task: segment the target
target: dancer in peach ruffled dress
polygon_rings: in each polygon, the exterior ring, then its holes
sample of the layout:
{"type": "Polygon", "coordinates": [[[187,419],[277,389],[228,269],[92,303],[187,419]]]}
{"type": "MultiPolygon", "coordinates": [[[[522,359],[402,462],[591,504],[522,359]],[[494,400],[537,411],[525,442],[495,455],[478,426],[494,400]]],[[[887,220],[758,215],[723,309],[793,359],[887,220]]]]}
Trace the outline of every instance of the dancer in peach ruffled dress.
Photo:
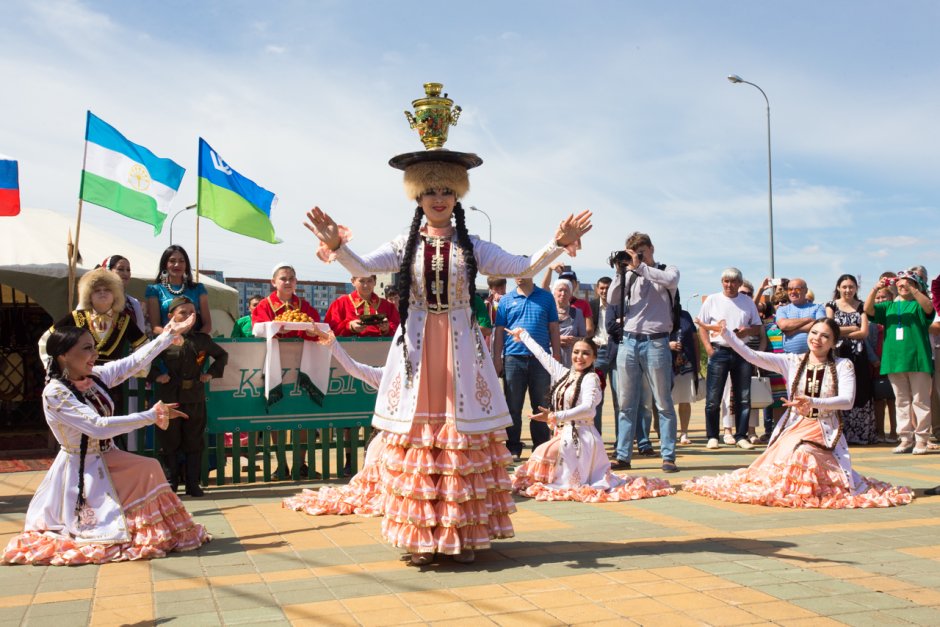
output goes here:
{"type": "Polygon", "coordinates": [[[157,403],[153,408],[126,416],[112,416],[114,405],[107,391],[146,367],[180,335],[195,323],[195,314],[184,322],[167,322],[161,335],[126,358],[95,366],[97,353],[92,335],[82,327],[66,327],[53,331],[46,346],[50,361],[47,384],[43,391],[43,405],[47,423],[61,448],[27,509],[24,531],[11,539],[0,557],[0,563],[51,565],[73,565],[163,557],[167,552],[193,550],[212,539],[201,524],[196,523],[167,483],[159,461],[114,448],[109,438],[152,424],[166,430],[170,419],[185,417],[174,404],[157,403]]]}
{"type": "Polygon", "coordinates": [[[666,480],[632,476],[622,477],[614,474],[601,437],[593,422],[597,406],[602,402],[600,380],[593,370],[597,349],[592,340],[580,339],[572,346],[572,368],[553,359],[522,327],[508,331],[518,343],[522,341],[548,372],[553,384],[550,394],[551,408],[540,408],[541,412],[529,418],[547,422],[554,431],[553,437],[536,448],[529,460],[517,469],[511,478],[514,491],[542,501],[611,502],[665,496],[676,492],[666,480]]]}
{"type": "Polygon", "coordinates": [[[781,507],[838,509],[845,508],[887,507],[907,504],[914,498],[909,487],[898,487],[863,476],[853,470],[849,453],[841,427],[840,411],[853,407],[855,391],[855,377],[851,360],[834,357],[832,350],[840,334],[839,326],[832,319],[820,319],[810,328],[808,338],[809,352],[803,355],[763,353],[750,350],[722,321],[715,325],[703,325],[713,334],[720,334],[733,349],[755,366],[782,374],[786,379],[789,391],[788,411],[780,420],[765,451],[748,467],[723,475],[695,478],[683,484],[684,490],[719,500],[781,507]]]}
{"type": "MultiPolygon", "coordinates": [[[[282,506],[298,511],[302,511],[311,516],[324,515],[346,515],[353,514],[370,517],[383,515],[384,494],[381,488],[381,470],[380,463],[385,450],[385,443],[380,432],[375,430],[368,445],[362,469],[344,487],[324,486],[317,490],[304,489],[300,494],[283,499],[282,506]]],[[[330,346],[333,355],[340,364],[349,374],[373,387],[378,388],[384,369],[363,364],[352,359],[336,340],[332,331],[324,331],[316,328],[312,331],[321,341],[330,346]]]]}
{"type": "Polygon", "coordinates": [[[475,550],[489,548],[493,539],[514,536],[510,515],[515,509],[506,465],[512,460],[504,443],[511,419],[488,348],[472,310],[477,274],[501,277],[530,276],[545,268],[566,249],[576,252],[582,235],[591,228],[590,211],[563,220],[552,238],[530,256],[511,255],[493,243],[468,234],[461,199],[469,190],[468,170],[483,163],[477,155],[443,149],[453,101],[440,94],[440,83],[425,84],[428,97],[411,126],[419,129],[427,150],[397,155],[388,163],[403,171],[406,196],[415,205],[409,230],[362,257],[349,248],[350,233],[317,207],[307,214],[306,227],[320,239],[319,257],[326,262],[337,261],[353,276],[398,272],[400,322],[378,388],[372,426],[381,430],[386,449],[380,462],[382,487],[385,493],[382,532],[387,542],[410,553],[412,565],[428,565],[439,553],[463,564],[475,561],[475,550]]]}

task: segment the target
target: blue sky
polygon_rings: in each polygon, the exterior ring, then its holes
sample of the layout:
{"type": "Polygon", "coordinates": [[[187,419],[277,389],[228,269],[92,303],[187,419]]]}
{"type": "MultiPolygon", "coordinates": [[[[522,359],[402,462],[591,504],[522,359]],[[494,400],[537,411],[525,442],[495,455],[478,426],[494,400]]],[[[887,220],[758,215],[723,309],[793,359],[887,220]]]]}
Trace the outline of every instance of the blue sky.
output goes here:
{"type": "MultiPolygon", "coordinates": [[[[756,283],[768,273],[765,104],[757,89],[725,80],[732,72],[763,87],[771,101],[777,275],[804,276],[822,300],[843,271],[861,275],[864,291],[879,272],[923,263],[934,276],[939,270],[940,126],[937,121],[940,6],[934,2],[496,2],[413,4],[374,2],[18,2],[2,3],[0,68],[6,88],[0,103],[0,152],[19,158],[23,205],[75,213],[86,108],[140,143],[188,168],[174,212],[195,201],[197,137],[205,137],[230,165],[280,196],[274,223],[285,243],[275,246],[229,234],[208,223],[201,228],[201,264],[241,276],[263,276],[277,260],[292,262],[303,279],[344,280],[346,272],[315,260],[313,239],[299,226],[304,211],[317,203],[354,231],[354,248],[368,250],[405,229],[413,206],[401,192],[400,173],[386,165],[392,155],[421,148],[402,113],[428,81],[438,81],[464,111],[447,147],[480,153],[485,165],[473,171],[466,205],[476,205],[493,217],[493,239],[512,252],[529,253],[548,240],[562,215],[587,208],[595,211],[595,228],[572,264],[584,281],[609,273],[604,260],[635,229],[651,234],[658,260],[680,266],[684,296],[718,291],[721,268],[734,264],[756,283]]],[[[86,220],[161,251],[170,237],[92,206],[85,211],[86,220]]],[[[196,232],[191,213],[176,220],[173,238],[193,252],[196,232]]],[[[470,230],[485,236],[488,225],[481,214],[469,214],[470,230]]],[[[152,275],[157,269],[134,267],[135,273],[152,275]]]]}

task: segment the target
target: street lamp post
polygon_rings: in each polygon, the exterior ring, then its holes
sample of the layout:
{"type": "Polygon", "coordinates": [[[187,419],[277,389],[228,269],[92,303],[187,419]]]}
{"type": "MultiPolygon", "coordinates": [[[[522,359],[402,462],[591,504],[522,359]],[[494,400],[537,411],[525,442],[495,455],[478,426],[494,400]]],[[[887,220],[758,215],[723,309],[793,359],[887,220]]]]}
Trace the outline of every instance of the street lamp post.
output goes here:
{"type": "Polygon", "coordinates": [[[183,212],[195,209],[197,206],[195,203],[179,211],[171,218],[170,225],[170,245],[174,244],[173,243],[173,224],[176,218],[183,212]]]}
{"type": "Polygon", "coordinates": [[[492,223],[490,218],[487,213],[481,210],[474,206],[470,206],[470,210],[478,212],[484,215],[488,221],[489,227],[489,234],[488,241],[492,241],[492,223]]]}
{"type": "Polygon", "coordinates": [[[735,74],[727,76],[727,80],[734,84],[741,83],[750,85],[756,88],[763,96],[766,102],[767,120],[767,143],[768,165],[768,196],[769,218],[769,241],[770,277],[775,278],[774,263],[773,213],[772,186],[771,136],[769,99],[763,89],[754,83],[744,80],[735,74]]]}

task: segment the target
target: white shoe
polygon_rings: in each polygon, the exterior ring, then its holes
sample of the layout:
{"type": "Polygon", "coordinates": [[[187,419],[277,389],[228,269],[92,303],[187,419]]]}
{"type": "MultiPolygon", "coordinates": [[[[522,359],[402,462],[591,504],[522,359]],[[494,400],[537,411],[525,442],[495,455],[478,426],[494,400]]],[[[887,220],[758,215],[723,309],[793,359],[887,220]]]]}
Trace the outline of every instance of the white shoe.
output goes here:
{"type": "Polygon", "coordinates": [[[723,437],[723,442],[728,445],[735,445],[736,442],[734,436],[730,434],[724,434],[723,437]]]}
{"type": "Polygon", "coordinates": [[[686,434],[682,433],[680,437],[679,442],[679,444],[686,445],[691,444],[691,441],[686,434]]]}
{"type": "Polygon", "coordinates": [[[718,449],[719,447],[719,443],[717,438],[711,438],[707,440],[706,448],[709,449],[718,449]]]}
{"type": "Polygon", "coordinates": [[[901,443],[891,451],[895,454],[903,454],[912,453],[913,449],[913,445],[901,443]]]}
{"type": "Polygon", "coordinates": [[[754,446],[751,442],[746,439],[742,439],[737,441],[736,445],[740,448],[746,450],[750,450],[754,448],[754,446]]]}
{"type": "Polygon", "coordinates": [[[925,447],[923,448],[915,448],[911,451],[913,455],[925,455],[928,453],[928,449],[925,447]]]}

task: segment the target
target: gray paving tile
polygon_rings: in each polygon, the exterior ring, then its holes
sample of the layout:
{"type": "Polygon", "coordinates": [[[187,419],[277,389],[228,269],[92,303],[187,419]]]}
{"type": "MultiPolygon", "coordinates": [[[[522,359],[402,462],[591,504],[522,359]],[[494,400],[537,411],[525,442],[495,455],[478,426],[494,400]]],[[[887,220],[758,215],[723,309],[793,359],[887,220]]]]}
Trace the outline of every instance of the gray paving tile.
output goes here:
{"type": "Polygon", "coordinates": [[[27,618],[30,621],[39,618],[43,618],[47,620],[51,617],[55,617],[55,621],[58,626],[60,619],[67,617],[72,617],[83,618],[86,623],[91,606],[91,600],[78,600],[76,601],[69,601],[52,603],[34,604],[30,606],[27,618]]]}

